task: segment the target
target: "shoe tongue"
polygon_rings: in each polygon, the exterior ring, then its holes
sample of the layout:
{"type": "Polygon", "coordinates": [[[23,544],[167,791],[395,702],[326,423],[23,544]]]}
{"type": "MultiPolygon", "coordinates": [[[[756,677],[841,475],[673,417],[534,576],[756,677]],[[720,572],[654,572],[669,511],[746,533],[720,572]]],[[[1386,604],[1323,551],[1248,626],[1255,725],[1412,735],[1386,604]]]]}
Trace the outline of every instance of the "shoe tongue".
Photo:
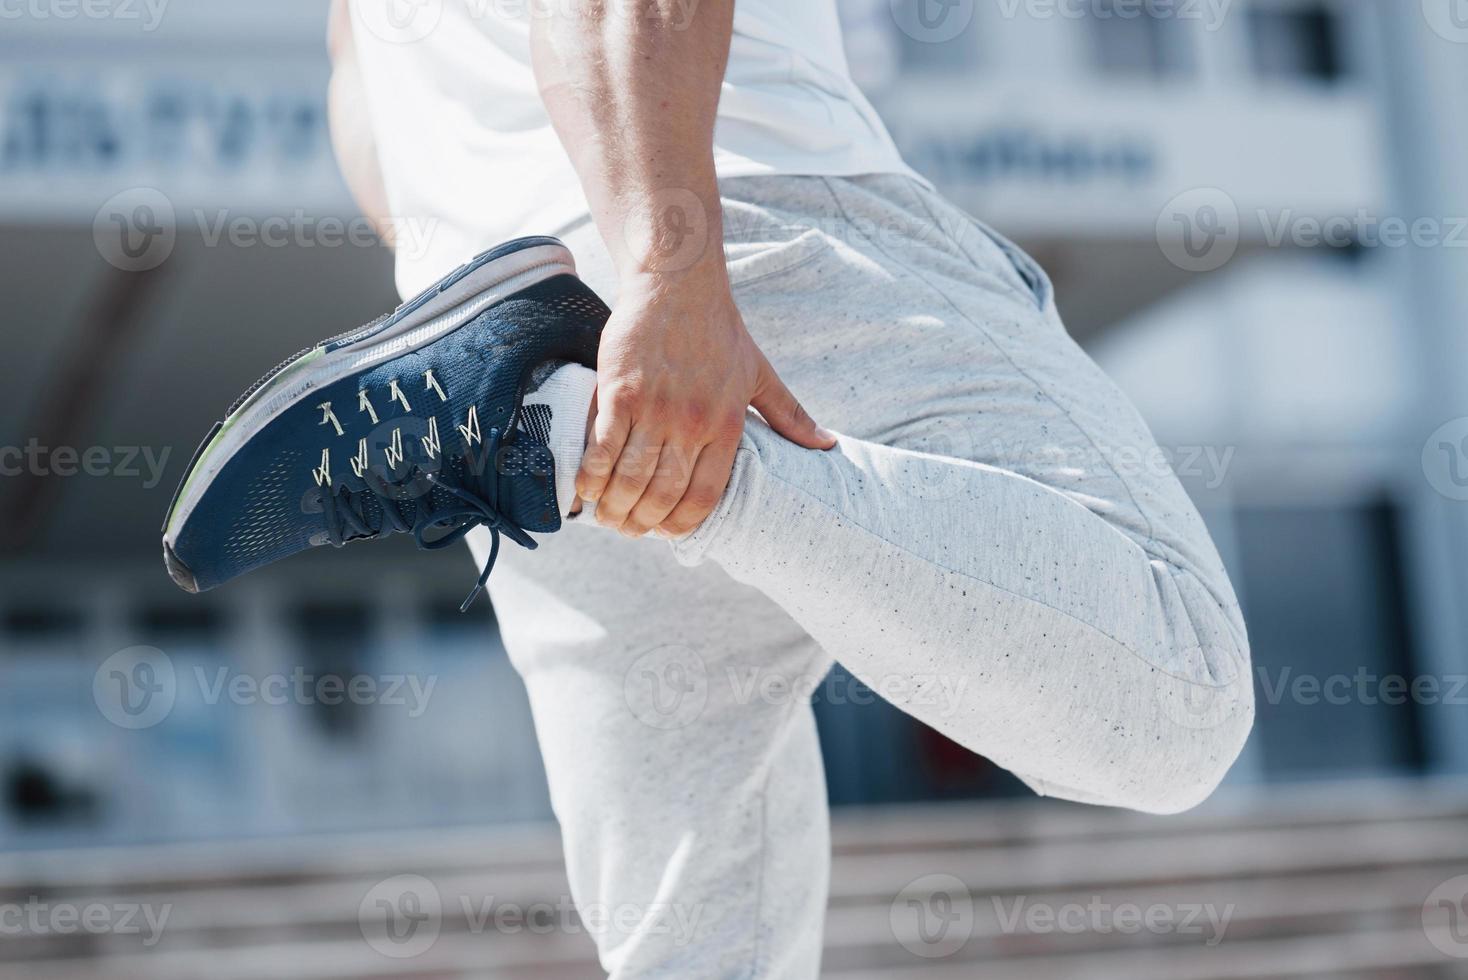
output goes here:
{"type": "Polygon", "coordinates": [[[557,505],[554,480],[555,462],[553,455],[546,446],[522,433],[521,437],[503,450],[499,468],[499,507],[503,515],[529,532],[548,533],[559,529],[561,522],[557,505]]]}

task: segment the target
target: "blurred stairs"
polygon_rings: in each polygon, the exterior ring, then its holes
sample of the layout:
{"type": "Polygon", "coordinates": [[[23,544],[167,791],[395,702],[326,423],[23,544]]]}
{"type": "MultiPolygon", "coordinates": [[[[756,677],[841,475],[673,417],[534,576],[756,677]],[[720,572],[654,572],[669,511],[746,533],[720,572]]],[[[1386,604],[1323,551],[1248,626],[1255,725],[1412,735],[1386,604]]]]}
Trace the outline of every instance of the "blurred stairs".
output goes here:
{"type": "MultiPolygon", "coordinates": [[[[1039,980],[1074,977],[1126,980],[1223,980],[1227,978],[1468,978],[1468,914],[1459,891],[1443,906],[1441,885],[1468,872],[1468,786],[1431,784],[1361,783],[1283,790],[1219,801],[1193,813],[1167,819],[1039,801],[842,812],[833,827],[835,854],[823,976],[837,980],[1039,980]]],[[[589,938],[571,913],[556,835],[551,827],[422,830],[384,835],[0,854],[0,979],[23,980],[346,980],[350,978],[564,980],[600,977],[589,938]],[[442,911],[432,945],[394,950],[358,916],[397,874],[430,880],[442,911]],[[24,928],[26,910],[141,905],[169,912],[158,943],[148,948],[141,936],[24,928]],[[532,910],[531,919],[496,920],[491,909],[532,910]]]]}

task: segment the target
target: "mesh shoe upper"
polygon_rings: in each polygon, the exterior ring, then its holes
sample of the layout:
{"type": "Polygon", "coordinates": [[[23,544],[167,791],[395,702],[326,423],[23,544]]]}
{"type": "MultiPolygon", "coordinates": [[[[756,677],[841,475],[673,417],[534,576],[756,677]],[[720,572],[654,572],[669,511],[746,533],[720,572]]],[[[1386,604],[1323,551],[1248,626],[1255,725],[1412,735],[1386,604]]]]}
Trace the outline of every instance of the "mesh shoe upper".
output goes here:
{"type": "Polygon", "coordinates": [[[516,292],[429,344],[310,391],[251,434],[209,482],[165,547],[171,573],[186,589],[206,590],[242,573],[311,547],[402,531],[415,533],[423,547],[440,546],[483,523],[533,548],[524,532],[552,532],[560,527],[554,484],[554,464],[534,412],[521,419],[520,405],[539,367],[567,361],[593,366],[600,329],[610,311],[576,277],[562,273],[516,292]]]}

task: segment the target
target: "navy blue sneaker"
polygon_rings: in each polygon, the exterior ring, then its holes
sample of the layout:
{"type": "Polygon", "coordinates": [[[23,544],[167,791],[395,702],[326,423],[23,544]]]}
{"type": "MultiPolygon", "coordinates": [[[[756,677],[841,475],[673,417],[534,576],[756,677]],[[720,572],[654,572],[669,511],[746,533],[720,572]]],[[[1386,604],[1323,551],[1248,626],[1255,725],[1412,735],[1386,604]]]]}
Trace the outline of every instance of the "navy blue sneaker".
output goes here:
{"type": "Polygon", "coordinates": [[[331,338],[287,360],[249,388],[213,428],[195,454],[170,507],[162,532],[166,569],[180,587],[195,593],[314,546],[411,532],[421,548],[445,547],[480,525],[491,530],[495,547],[465,607],[480,593],[498,553],[500,535],[534,549],[533,533],[554,532],[561,524],[544,418],[522,418],[522,402],[554,369],[571,362],[594,368],[600,333],[610,310],[575,274],[573,257],[557,239],[539,237],[514,240],[475,258],[393,313],[356,330],[331,338]]]}

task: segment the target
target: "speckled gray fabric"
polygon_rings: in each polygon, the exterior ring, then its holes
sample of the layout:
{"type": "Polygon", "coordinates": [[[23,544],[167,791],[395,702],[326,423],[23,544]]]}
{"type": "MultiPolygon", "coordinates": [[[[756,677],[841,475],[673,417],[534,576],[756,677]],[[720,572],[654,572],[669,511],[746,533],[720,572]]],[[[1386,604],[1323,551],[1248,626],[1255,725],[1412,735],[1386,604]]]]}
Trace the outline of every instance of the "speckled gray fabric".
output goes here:
{"type": "MultiPolygon", "coordinates": [[[[737,300],[754,337],[814,417],[843,436],[836,451],[812,452],[789,444],[751,417],[728,491],[714,515],[684,542],[628,541],[598,528],[570,526],[533,553],[505,554],[490,586],[508,646],[530,692],[577,903],[627,911],[627,918],[596,933],[604,964],[614,977],[816,977],[826,891],[828,835],[821,759],[807,698],[835,658],[882,695],[960,743],[1012,770],[1041,793],[1165,813],[1194,805],[1211,791],[1241,748],[1253,718],[1246,635],[1234,595],[1206,530],[1132,407],[1063,331],[1044,275],[1028,257],[918,183],[896,175],[848,179],[777,177],[725,181],[726,243],[737,300]]],[[[589,225],[566,234],[586,278],[611,301],[605,256],[589,225]]]]}

